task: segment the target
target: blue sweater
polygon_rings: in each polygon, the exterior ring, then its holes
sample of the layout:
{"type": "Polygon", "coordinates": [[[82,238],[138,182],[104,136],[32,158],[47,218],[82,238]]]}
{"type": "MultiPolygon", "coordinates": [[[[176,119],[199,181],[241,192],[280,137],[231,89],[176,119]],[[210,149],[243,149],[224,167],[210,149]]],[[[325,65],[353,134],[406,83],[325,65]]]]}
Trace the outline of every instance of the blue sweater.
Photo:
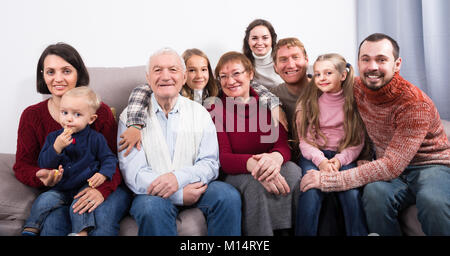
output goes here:
{"type": "Polygon", "coordinates": [[[72,134],[73,143],[62,150],[61,154],[57,154],[53,146],[56,139],[65,129],[62,129],[49,133],[39,156],[38,161],[40,167],[48,169],[58,169],[58,165],[62,165],[64,171],[62,179],[52,188],[59,190],[67,190],[78,189],[85,185],[91,176],[98,172],[104,175],[109,179],[111,179],[116,169],[117,159],[110,149],[103,135],[88,127],[76,133],[72,134]]]}

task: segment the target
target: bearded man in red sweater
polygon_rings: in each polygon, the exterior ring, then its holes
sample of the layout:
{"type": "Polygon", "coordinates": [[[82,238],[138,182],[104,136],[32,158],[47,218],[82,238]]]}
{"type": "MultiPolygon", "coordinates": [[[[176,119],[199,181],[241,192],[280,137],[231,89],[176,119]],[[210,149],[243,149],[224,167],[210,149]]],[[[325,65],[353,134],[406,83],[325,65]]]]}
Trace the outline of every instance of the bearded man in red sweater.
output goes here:
{"type": "Polygon", "coordinates": [[[354,94],[360,114],[365,124],[369,136],[375,146],[376,156],[375,160],[345,171],[337,172],[327,172],[309,171],[302,179],[300,187],[302,191],[317,187],[324,191],[341,191],[365,185],[362,199],[368,223],[369,231],[384,235],[402,235],[398,219],[398,212],[415,203],[418,210],[418,217],[425,235],[450,235],[450,144],[446,135],[438,112],[433,102],[426,94],[399,75],[402,60],[399,56],[399,47],[396,41],[387,35],[377,33],[369,36],[360,43],[358,58],[359,78],[355,80],[354,94]]]}

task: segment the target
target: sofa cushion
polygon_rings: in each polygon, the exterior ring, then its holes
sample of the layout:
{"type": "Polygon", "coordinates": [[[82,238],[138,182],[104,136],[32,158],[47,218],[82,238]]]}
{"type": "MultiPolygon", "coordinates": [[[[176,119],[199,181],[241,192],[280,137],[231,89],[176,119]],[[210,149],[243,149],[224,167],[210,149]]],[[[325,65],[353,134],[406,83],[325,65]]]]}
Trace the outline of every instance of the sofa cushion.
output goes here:
{"type": "MultiPolygon", "coordinates": [[[[176,221],[177,227],[177,231],[179,236],[207,236],[207,227],[205,218],[201,210],[197,208],[191,208],[182,210],[177,217],[176,221]]],[[[138,228],[137,224],[133,218],[129,214],[121,221],[120,225],[120,229],[119,236],[136,236],[138,233],[138,228]]]]}
{"type": "Polygon", "coordinates": [[[120,115],[124,108],[127,106],[129,97],[133,89],[138,86],[146,83],[145,72],[145,66],[135,66],[131,67],[118,68],[114,67],[109,68],[97,67],[87,68],[90,76],[90,82],[89,86],[100,96],[101,100],[111,107],[115,108],[117,115],[120,115]]]}
{"type": "Polygon", "coordinates": [[[0,225],[1,235],[16,235],[20,234],[24,222],[28,216],[33,202],[39,193],[39,190],[25,185],[17,180],[12,169],[12,167],[15,161],[15,154],[4,154],[0,153],[0,225]]]}

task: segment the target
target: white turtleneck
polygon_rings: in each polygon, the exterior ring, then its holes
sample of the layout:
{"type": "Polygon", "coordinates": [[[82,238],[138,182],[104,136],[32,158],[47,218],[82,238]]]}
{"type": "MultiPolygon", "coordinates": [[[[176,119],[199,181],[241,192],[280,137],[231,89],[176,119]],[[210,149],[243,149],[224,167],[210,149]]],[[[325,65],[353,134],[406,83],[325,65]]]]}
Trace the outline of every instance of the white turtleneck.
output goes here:
{"type": "Polygon", "coordinates": [[[203,103],[202,100],[203,102],[202,98],[203,94],[203,89],[194,89],[193,91],[194,99],[193,99],[194,101],[199,103],[201,104],[203,103]]]}
{"type": "Polygon", "coordinates": [[[275,87],[284,82],[281,78],[275,71],[273,67],[273,62],[271,54],[273,49],[270,49],[266,55],[262,56],[258,56],[251,52],[255,60],[254,62],[255,70],[255,75],[254,80],[255,82],[264,86],[269,89],[275,87]]]}

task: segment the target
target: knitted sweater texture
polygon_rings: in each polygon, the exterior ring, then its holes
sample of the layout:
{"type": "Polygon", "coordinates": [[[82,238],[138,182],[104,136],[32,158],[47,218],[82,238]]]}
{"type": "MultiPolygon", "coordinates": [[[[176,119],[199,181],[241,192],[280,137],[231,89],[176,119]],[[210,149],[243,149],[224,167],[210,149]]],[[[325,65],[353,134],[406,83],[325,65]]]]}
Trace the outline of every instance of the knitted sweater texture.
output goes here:
{"type": "Polygon", "coordinates": [[[398,177],[409,164],[415,166],[436,164],[450,166],[450,144],[446,135],[438,112],[433,102],[426,94],[396,73],[393,78],[387,85],[376,91],[368,89],[359,78],[355,79],[354,94],[360,114],[365,124],[368,133],[375,146],[376,154],[376,160],[346,171],[329,173],[321,172],[320,182],[322,191],[341,191],[362,186],[369,183],[382,180],[387,181],[398,177]]]}
{"type": "MultiPolygon", "coordinates": [[[[48,109],[48,100],[43,101],[28,107],[22,113],[19,123],[16,156],[16,161],[13,167],[14,172],[17,179],[28,186],[39,188],[45,186],[36,176],[36,172],[41,169],[38,164],[39,153],[44,145],[47,135],[52,132],[61,129],[61,125],[52,118],[48,109]]],[[[103,134],[112,152],[117,155],[117,125],[110,109],[106,104],[102,103],[100,107],[97,111],[98,118],[91,126],[91,128],[103,134]]],[[[111,180],[107,180],[97,188],[102,194],[105,199],[114,191],[121,182],[122,178],[120,171],[117,164],[116,170],[111,180]]]]}

